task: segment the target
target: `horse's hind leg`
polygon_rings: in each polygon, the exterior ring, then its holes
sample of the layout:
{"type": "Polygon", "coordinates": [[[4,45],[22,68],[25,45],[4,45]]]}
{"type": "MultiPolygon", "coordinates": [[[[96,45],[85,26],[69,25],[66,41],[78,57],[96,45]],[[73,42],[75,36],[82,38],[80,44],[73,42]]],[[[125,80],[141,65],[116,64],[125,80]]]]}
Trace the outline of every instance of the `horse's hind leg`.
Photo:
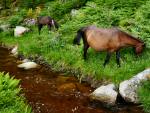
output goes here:
{"type": "Polygon", "coordinates": [[[120,52],[118,51],[116,51],[116,61],[118,66],[120,67],[120,52]]]}
{"type": "Polygon", "coordinates": [[[111,53],[109,51],[106,56],[105,61],[103,65],[105,68],[105,65],[109,62],[111,55],[111,53]]]}
{"type": "Polygon", "coordinates": [[[39,34],[40,36],[40,32],[43,26],[42,24],[38,24],[38,28],[39,34]]]}
{"type": "Polygon", "coordinates": [[[84,44],[84,53],[83,56],[85,61],[86,59],[86,57],[87,51],[89,47],[89,45],[88,44],[84,44]]]}

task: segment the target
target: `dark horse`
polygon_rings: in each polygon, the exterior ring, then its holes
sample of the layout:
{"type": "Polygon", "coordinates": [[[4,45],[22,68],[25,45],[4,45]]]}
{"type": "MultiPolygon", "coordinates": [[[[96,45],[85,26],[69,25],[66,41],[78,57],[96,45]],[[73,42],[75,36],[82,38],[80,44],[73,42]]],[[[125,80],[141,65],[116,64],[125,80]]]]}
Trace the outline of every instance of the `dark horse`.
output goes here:
{"type": "Polygon", "coordinates": [[[41,17],[37,17],[37,21],[39,33],[40,36],[40,32],[41,30],[44,25],[48,25],[47,26],[50,31],[52,26],[57,29],[58,29],[59,26],[57,22],[49,16],[39,16],[41,17]]]}
{"type": "Polygon", "coordinates": [[[80,29],[77,31],[77,35],[74,40],[73,43],[79,45],[81,37],[83,38],[84,50],[84,54],[83,56],[85,60],[88,48],[90,47],[97,51],[107,51],[107,53],[104,64],[103,63],[104,68],[107,63],[108,63],[112,53],[115,52],[116,52],[116,61],[118,66],[120,67],[120,53],[119,51],[121,48],[131,46],[135,48],[135,52],[138,56],[143,50],[144,45],[145,46],[144,42],[139,39],[136,38],[116,28],[106,29],[98,28],[94,26],[87,26],[89,27],[84,27],[80,29]]]}

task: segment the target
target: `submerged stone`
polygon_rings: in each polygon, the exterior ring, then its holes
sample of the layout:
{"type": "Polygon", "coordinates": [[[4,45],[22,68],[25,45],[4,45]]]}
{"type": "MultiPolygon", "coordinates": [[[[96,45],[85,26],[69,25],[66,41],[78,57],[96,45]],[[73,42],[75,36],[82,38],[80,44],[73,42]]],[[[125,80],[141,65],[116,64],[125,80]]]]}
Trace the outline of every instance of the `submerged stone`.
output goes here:
{"type": "Polygon", "coordinates": [[[58,91],[63,92],[68,92],[77,91],[77,89],[76,84],[72,83],[66,83],[59,85],[57,88],[58,91]]]}

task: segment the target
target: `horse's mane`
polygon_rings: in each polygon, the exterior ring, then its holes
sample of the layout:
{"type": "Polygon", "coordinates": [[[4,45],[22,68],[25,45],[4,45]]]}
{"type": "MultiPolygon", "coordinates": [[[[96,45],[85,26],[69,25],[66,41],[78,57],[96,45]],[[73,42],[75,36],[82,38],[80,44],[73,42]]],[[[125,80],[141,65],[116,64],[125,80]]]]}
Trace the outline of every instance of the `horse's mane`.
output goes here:
{"type": "Polygon", "coordinates": [[[126,36],[131,38],[139,42],[145,43],[142,41],[142,40],[131,35],[130,34],[123,31],[119,29],[120,32],[126,35],[126,36]]]}

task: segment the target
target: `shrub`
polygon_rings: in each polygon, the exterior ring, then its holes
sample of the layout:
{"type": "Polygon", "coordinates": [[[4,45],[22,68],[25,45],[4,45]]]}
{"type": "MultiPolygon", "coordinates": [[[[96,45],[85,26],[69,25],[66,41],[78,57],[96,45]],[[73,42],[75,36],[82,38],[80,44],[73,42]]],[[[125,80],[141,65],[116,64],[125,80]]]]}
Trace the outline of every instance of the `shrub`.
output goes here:
{"type": "Polygon", "coordinates": [[[18,25],[23,21],[23,17],[19,15],[15,15],[15,16],[10,17],[9,21],[8,21],[11,26],[14,27],[17,25],[18,25]]]}
{"type": "Polygon", "coordinates": [[[65,0],[65,2],[63,1],[58,0],[56,1],[46,3],[45,8],[45,10],[40,14],[43,15],[49,15],[56,19],[63,19],[63,16],[68,13],[71,13],[69,12],[73,9],[79,8],[84,5],[85,5],[86,1],[87,0],[65,0]]]}

